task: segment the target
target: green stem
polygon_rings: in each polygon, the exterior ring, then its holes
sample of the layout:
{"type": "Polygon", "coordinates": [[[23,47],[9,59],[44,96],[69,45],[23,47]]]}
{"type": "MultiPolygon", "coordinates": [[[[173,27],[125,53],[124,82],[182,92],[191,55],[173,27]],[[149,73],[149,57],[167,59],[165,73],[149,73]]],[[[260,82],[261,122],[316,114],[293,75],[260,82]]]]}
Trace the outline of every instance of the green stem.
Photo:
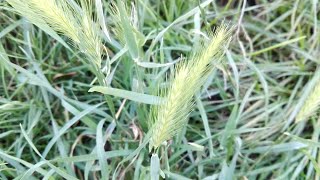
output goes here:
{"type": "MultiPolygon", "coordinates": [[[[93,71],[97,78],[98,82],[100,86],[104,86],[107,87],[107,84],[104,78],[104,76],[100,69],[95,65],[94,66],[93,71]]],[[[113,117],[115,118],[115,113],[116,115],[115,111],[114,104],[111,97],[107,95],[104,95],[106,101],[110,111],[113,117]]]]}

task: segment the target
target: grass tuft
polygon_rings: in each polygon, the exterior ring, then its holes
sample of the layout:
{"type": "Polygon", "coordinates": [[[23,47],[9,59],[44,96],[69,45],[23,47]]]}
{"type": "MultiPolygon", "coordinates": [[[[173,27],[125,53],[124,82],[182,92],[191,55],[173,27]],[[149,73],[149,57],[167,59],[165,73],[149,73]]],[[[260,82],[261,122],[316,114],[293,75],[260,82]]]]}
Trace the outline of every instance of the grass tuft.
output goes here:
{"type": "Polygon", "coordinates": [[[261,0],[227,1],[201,0],[139,1],[119,0],[115,1],[97,0],[0,0],[0,179],[82,179],[201,179],[206,180],[229,179],[311,179],[320,180],[320,146],[319,79],[320,29],[319,18],[320,1],[282,0],[273,1],[261,0]],[[238,26],[236,32],[222,24],[227,21],[238,26]],[[219,27],[212,33],[206,34],[214,27],[219,27]],[[228,43],[233,32],[235,37],[228,43]]]}

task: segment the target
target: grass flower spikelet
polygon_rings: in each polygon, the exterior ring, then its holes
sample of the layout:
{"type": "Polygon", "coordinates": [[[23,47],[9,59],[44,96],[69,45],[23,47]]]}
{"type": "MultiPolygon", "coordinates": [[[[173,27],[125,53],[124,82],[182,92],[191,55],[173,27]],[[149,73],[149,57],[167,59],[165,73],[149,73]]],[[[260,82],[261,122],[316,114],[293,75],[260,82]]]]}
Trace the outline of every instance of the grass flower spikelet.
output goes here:
{"type": "Polygon", "coordinates": [[[320,104],[320,81],[318,81],[313,90],[306,100],[304,104],[298,114],[296,118],[296,122],[301,122],[299,121],[307,120],[316,113],[319,108],[320,104]]]}
{"type": "Polygon", "coordinates": [[[165,92],[160,94],[165,94],[166,99],[164,103],[158,106],[152,107],[150,116],[152,123],[151,127],[152,135],[150,140],[149,149],[160,147],[161,143],[171,138],[179,132],[187,122],[188,115],[192,110],[194,103],[193,97],[207,79],[208,76],[214,68],[216,63],[219,63],[224,50],[223,49],[225,44],[230,36],[230,31],[226,25],[223,25],[218,28],[210,36],[211,40],[208,44],[204,43],[199,52],[195,53],[191,56],[190,61],[185,61],[178,65],[174,74],[174,78],[171,83],[170,87],[165,92]]]}
{"type": "Polygon", "coordinates": [[[101,58],[102,54],[101,49],[101,43],[102,41],[99,35],[99,31],[97,23],[93,19],[93,13],[91,9],[93,5],[92,0],[81,0],[81,6],[82,12],[80,13],[74,9],[74,7],[66,1],[62,0],[56,1],[58,0],[7,0],[8,3],[19,13],[24,16],[32,23],[38,25],[44,23],[48,25],[56,31],[66,36],[71,39],[81,52],[85,54],[87,58],[83,60],[89,64],[94,65],[95,70],[101,68],[101,58]]]}

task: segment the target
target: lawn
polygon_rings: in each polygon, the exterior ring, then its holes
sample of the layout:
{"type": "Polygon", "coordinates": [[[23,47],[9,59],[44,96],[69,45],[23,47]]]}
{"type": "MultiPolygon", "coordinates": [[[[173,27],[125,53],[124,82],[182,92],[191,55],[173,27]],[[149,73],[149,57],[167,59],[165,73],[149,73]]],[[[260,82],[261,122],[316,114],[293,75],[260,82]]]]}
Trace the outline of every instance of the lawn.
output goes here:
{"type": "Polygon", "coordinates": [[[320,58],[320,2],[315,0],[135,0],[0,0],[0,179],[86,179],[137,179],[146,180],[171,179],[175,180],[196,179],[210,180],[257,179],[320,179],[320,58]]]}

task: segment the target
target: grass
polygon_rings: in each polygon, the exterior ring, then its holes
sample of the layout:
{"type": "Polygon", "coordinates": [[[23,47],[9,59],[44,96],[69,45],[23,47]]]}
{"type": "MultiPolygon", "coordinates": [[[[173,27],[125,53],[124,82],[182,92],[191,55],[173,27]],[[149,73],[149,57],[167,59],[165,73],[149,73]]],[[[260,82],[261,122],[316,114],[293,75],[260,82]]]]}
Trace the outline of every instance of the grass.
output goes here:
{"type": "MultiPolygon", "coordinates": [[[[319,128],[319,62],[320,48],[319,1],[280,0],[212,1],[179,0],[169,1],[114,1],[36,0],[28,1],[0,0],[0,179],[164,179],[285,179],[320,179],[319,128]],[[230,44],[219,51],[223,56],[206,77],[197,70],[189,74],[190,78],[202,79],[194,86],[183,85],[177,96],[182,98],[169,98],[178,113],[186,98],[193,109],[185,108],[188,115],[177,128],[174,123],[162,133],[167,138],[157,138],[149,125],[158,121],[166,107],[162,104],[170,95],[170,91],[182,62],[193,66],[193,53],[203,51],[202,43],[213,29],[227,23],[234,28],[230,44]],[[160,113],[153,119],[149,118],[153,108],[160,113]],[[150,154],[148,146],[158,149],[150,154]]],[[[166,122],[169,118],[164,118],[162,122],[166,122]]]]}

